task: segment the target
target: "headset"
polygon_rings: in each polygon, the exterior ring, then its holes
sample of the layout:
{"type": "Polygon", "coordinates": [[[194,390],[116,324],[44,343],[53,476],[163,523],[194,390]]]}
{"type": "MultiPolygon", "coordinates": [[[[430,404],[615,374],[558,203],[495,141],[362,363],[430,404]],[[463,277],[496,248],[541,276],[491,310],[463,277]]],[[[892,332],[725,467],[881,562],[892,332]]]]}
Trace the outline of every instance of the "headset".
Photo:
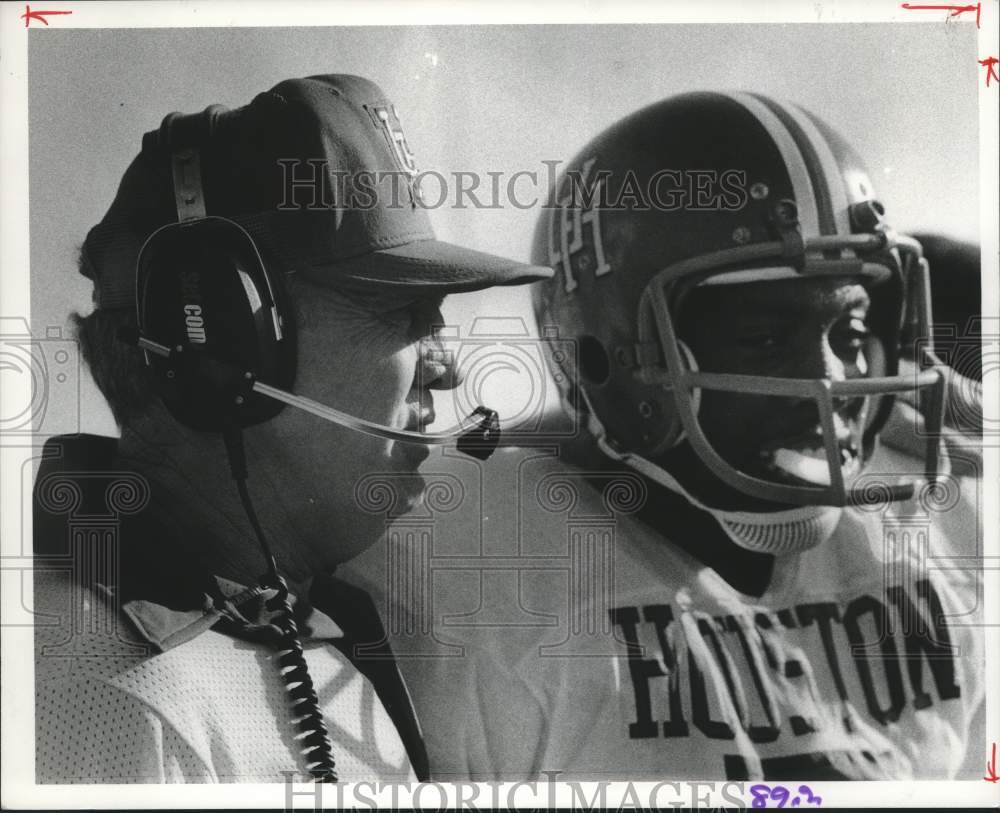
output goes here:
{"type": "Polygon", "coordinates": [[[295,326],[281,274],[271,273],[257,243],[247,230],[233,219],[207,213],[201,174],[200,149],[234,112],[215,104],[197,115],[168,114],[158,130],[145,134],[142,148],[155,160],[170,160],[177,220],[155,230],[142,245],[136,264],[136,327],[118,330],[119,340],[142,349],[164,406],[179,423],[199,431],[221,433],[239,496],[268,565],[260,585],[277,591],[266,606],[277,613],[280,635],[278,664],[301,736],[298,741],[309,772],[317,782],[338,782],[332,745],[308,671],[289,599],[289,590],[257,518],[248,491],[243,429],[271,420],[289,405],[350,429],[386,439],[431,445],[454,444],[461,451],[485,461],[500,441],[499,415],[480,405],[452,431],[423,433],[377,424],[292,393],[297,363],[295,326]]]}

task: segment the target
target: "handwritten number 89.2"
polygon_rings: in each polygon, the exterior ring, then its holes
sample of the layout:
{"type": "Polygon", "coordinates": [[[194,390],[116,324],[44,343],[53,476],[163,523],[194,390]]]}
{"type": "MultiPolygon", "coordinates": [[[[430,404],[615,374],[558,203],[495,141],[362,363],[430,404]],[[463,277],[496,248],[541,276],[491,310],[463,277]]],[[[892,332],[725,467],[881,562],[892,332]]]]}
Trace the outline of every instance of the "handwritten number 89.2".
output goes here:
{"type": "MultiPolygon", "coordinates": [[[[768,799],[775,801],[778,808],[785,807],[791,795],[789,789],[781,785],[770,786],[761,784],[751,786],[750,791],[753,798],[751,808],[766,808],[768,799]]],[[[822,803],[822,797],[813,794],[810,788],[804,784],[798,787],[798,794],[791,799],[791,807],[799,807],[802,801],[819,807],[822,803]]]]}

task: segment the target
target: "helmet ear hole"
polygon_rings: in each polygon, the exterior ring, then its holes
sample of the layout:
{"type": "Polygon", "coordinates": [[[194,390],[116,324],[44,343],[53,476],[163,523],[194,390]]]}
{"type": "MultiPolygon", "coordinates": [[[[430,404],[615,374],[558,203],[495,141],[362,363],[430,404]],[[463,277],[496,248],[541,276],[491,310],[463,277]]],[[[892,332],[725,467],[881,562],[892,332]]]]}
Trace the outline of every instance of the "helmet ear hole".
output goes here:
{"type": "Polygon", "coordinates": [[[603,344],[595,336],[587,334],[580,337],[578,345],[579,361],[580,370],[587,383],[596,386],[600,386],[606,383],[610,377],[611,366],[609,356],[603,344]]]}

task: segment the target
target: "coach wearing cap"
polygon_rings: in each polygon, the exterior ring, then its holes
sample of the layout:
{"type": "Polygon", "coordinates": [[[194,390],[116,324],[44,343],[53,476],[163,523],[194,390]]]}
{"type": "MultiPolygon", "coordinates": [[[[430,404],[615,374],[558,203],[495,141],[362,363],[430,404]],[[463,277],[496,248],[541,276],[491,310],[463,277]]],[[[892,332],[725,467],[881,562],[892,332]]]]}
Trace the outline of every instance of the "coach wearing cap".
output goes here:
{"type": "Polygon", "coordinates": [[[212,345],[213,324],[245,322],[295,344],[295,354],[279,353],[272,383],[372,425],[413,430],[433,419],[432,390],[456,386],[457,374],[433,339],[445,294],[548,277],[548,271],[436,241],[414,185],[415,165],[394,108],[377,85],[355,76],[317,76],[282,82],[236,111],[212,108],[197,116],[171,117],[146,137],[104,219],[88,233],[80,270],[94,281],[94,311],[76,320],[82,353],[121,426],[121,440],[85,436],[55,438],[48,443],[35,488],[35,552],[40,561],[35,586],[36,634],[36,776],[39,783],[276,782],[307,779],[327,730],[327,757],[341,780],[408,779],[427,775],[425,752],[409,698],[387,647],[354,647],[384,638],[368,595],[333,578],[334,567],[377,540],[385,518],[358,509],[355,489],[373,473],[391,482],[398,509],[420,498],[423,483],[417,474],[426,446],[363,434],[295,408],[276,409],[242,429],[240,453],[198,420],[200,393],[182,385],[192,360],[206,358],[242,371],[244,346],[230,337],[229,349],[212,345]],[[197,256],[204,265],[217,252],[242,287],[220,308],[221,284],[205,267],[189,280],[184,251],[170,254],[174,231],[161,232],[159,254],[143,248],[150,236],[170,223],[203,224],[206,218],[225,218],[226,235],[245,233],[252,251],[200,236],[197,256]],[[260,581],[268,566],[257,539],[265,536],[288,589],[302,655],[294,654],[274,582],[260,581]],[[157,312],[183,306],[187,335],[130,346],[120,337],[149,331],[157,312]],[[176,280],[174,288],[136,288],[147,272],[176,280]],[[254,511],[248,511],[232,483],[242,467],[254,511]],[[346,200],[344,183],[378,193],[346,200]],[[150,347],[169,354],[157,373],[150,347]],[[304,699],[307,674],[315,693],[314,708],[304,699]],[[255,271],[257,260],[279,292],[255,271]]]}

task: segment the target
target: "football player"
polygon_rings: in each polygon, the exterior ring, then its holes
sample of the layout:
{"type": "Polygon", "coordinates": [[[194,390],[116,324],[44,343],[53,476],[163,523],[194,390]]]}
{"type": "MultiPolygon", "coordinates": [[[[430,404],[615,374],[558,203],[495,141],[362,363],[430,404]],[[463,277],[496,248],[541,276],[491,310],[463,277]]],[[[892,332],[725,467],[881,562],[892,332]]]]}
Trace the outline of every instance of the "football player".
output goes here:
{"type": "MultiPolygon", "coordinates": [[[[941,442],[943,417],[975,423],[976,395],[933,354],[927,265],[918,242],[894,231],[869,175],[851,148],[823,120],[800,108],[754,94],[696,93],[669,98],[625,118],[591,141],[568,166],[537,228],[533,260],[553,266],[556,276],[535,286],[536,311],[565,407],[583,431],[555,457],[536,449],[515,460],[520,569],[515,601],[520,621],[472,623],[489,615],[487,591],[435,591],[435,640],[462,646],[459,656],[404,660],[437,776],[513,779],[554,771],[563,779],[844,779],[971,778],[980,772],[984,673],[973,564],[979,552],[978,479],[955,475],[941,442]],[[898,395],[912,411],[910,457],[878,443],[898,395]],[[945,386],[950,380],[962,396],[945,412],[945,386]],[[557,578],[560,545],[569,565],[557,578]]],[[[961,470],[977,472],[974,454],[961,470]]]]}

